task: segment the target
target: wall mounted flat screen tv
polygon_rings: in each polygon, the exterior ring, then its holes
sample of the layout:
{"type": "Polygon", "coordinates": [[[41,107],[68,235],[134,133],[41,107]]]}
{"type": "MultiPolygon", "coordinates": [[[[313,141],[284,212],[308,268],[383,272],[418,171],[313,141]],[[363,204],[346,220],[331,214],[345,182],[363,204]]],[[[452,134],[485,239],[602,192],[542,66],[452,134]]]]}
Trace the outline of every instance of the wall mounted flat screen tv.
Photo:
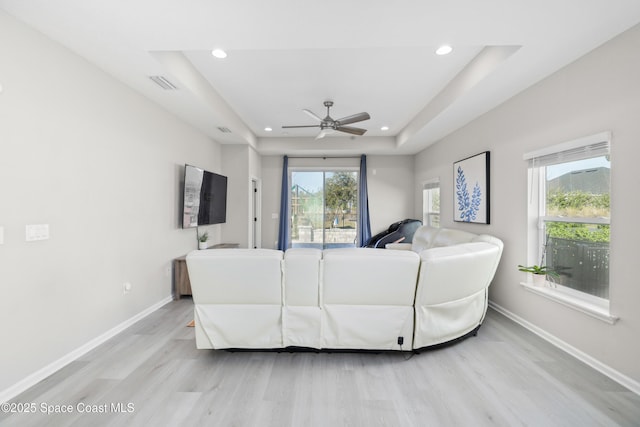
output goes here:
{"type": "Polygon", "coordinates": [[[190,165],[185,165],[184,176],[183,223],[183,228],[190,228],[205,225],[225,223],[226,219],[227,177],[190,165]]]}

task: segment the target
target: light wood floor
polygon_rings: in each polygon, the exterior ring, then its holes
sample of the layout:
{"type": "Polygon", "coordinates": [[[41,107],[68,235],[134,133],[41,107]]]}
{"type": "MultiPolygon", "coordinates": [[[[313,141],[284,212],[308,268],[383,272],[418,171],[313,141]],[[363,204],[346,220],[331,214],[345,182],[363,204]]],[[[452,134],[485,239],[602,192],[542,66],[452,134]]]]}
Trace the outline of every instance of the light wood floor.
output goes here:
{"type": "Polygon", "coordinates": [[[192,301],[187,298],[169,304],[19,396],[14,402],[37,404],[36,414],[0,415],[0,425],[7,426],[306,426],[640,426],[640,397],[547,343],[491,309],[478,335],[448,347],[415,355],[396,353],[312,353],[236,352],[196,350],[193,329],[185,326],[192,318],[192,301]],[[42,405],[71,405],[73,413],[44,415],[42,405]],[[107,413],[79,413],[84,404],[107,413]],[[119,403],[120,410],[133,412],[113,413],[119,403]]]}

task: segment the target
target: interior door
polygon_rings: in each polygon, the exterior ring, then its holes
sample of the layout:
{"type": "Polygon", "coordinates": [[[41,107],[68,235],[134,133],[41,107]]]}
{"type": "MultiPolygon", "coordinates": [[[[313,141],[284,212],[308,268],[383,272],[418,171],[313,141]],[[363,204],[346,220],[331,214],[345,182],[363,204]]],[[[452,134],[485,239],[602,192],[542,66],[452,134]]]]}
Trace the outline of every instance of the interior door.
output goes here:
{"type": "Polygon", "coordinates": [[[251,191],[250,234],[250,246],[248,247],[255,248],[260,247],[260,220],[259,222],[260,214],[260,202],[259,183],[257,179],[253,178],[251,180],[251,186],[250,193],[251,191]]]}

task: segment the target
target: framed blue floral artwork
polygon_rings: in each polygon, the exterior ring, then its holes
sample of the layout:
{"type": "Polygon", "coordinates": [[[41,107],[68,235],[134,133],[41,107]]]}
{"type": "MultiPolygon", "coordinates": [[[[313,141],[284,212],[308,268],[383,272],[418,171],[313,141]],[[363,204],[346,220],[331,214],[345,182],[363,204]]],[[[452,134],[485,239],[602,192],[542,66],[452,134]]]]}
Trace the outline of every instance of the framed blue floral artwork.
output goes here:
{"type": "Polygon", "coordinates": [[[489,178],[490,152],[486,151],[459,161],[455,162],[453,166],[454,180],[454,221],[471,223],[490,224],[490,193],[489,178]]]}

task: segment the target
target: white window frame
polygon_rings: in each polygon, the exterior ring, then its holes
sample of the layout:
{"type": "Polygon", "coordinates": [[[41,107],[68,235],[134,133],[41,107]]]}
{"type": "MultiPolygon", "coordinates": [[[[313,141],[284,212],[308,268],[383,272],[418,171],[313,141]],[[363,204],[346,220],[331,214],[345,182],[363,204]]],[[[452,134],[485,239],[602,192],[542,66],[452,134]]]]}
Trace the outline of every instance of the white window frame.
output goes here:
{"type": "MultiPolygon", "coordinates": [[[[592,146],[601,146],[606,141],[607,151],[611,141],[611,132],[603,132],[524,154],[523,159],[531,162],[529,167],[528,228],[528,265],[539,264],[542,255],[545,236],[545,221],[566,222],[583,222],[609,224],[609,219],[588,219],[545,216],[545,202],[546,198],[544,173],[540,173],[543,167],[535,164],[536,160],[550,156],[562,156],[562,153],[569,153],[582,151],[588,152],[592,146]]],[[[601,298],[560,285],[548,282],[544,287],[536,286],[528,282],[521,282],[523,288],[561,304],[611,324],[615,323],[619,318],[610,313],[609,299],[601,298]]],[[[599,155],[594,153],[593,157],[599,155]]]]}
{"type": "Polygon", "coordinates": [[[440,181],[439,177],[425,181],[422,186],[423,208],[423,225],[439,228],[440,226],[440,210],[436,211],[432,211],[425,206],[431,207],[433,194],[431,190],[438,189],[438,193],[440,193],[440,181]],[[438,224],[434,226],[432,218],[434,215],[438,215],[438,224]]]}

